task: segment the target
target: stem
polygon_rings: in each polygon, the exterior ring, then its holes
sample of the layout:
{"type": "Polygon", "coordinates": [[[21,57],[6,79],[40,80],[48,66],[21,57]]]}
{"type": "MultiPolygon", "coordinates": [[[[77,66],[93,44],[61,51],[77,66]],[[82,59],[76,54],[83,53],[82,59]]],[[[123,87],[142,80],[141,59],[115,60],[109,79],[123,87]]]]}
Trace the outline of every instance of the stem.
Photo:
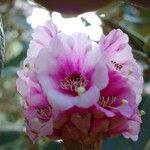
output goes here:
{"type": "Polygon", "coordinates": [[[100,138],[100,136],[95,137],[91,136],[89,137],[84,137],[83,139],[75,140],[67,139],[63,140],[64,146],[64,150],[102,150],[102,138],[100,138]]]}

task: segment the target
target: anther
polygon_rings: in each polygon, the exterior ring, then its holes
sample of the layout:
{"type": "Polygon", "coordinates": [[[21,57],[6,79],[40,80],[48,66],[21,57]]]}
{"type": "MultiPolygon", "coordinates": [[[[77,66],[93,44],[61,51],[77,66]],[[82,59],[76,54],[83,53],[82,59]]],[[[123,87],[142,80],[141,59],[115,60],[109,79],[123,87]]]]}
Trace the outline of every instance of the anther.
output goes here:
{"type": "Polygon", "coordinates": [[[111,61],[111,62],[117,70],[123,69],[122,68],[123,66],[115,61],[111,61]]]}
{"type": "Polygon", "coordinates": [[[77,92],[79,94],[77,95],[82,95],[85,91],[86,85],[87,87],[88,81],[80,74],[71,74],[73,75],[63,78],[65,79],[61,81],[60,84],[61,88],[64,90],[73,92],[77,92]]]}
{"type": "Polygon", "coordinates": [[[123,106],[124,105],[128,104],[128,101],[125,99],[124,98],[121,102],[123,106]]]}
{"type": "Polygon", "coordinates": [[[141,116],[145,115],[147,113],[143,110],[141,110],[140,113],[141,116]]]}
{"type": "Polygon", "coordinates": [[[85,91],[85,88],[83,86],[79,86],[81,87],[76,88],[76,91],[80,97],[85,91]]]}

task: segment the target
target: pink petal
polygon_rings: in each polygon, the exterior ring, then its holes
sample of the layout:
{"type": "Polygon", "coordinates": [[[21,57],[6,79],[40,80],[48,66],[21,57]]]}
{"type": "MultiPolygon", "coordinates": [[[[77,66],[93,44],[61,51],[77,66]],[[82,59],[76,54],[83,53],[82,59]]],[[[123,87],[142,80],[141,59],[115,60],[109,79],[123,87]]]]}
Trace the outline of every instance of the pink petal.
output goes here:
{"type": "Polygon", "coordinates": [[[99,99],[100,95],[99,90],[98,88],[93,86],[94,87],[92,87],[87,91],[84,93],[82,94],[84,95],[79,96],[77,100],[72,102],[74,103],[74,104],[79,107],[83,108],[87,108],[95,104],[96,104],[96,103],[99,99]]]}
{"type": "Polygon", "coordinates": [[[130,120],[131,121],[128,121],[125,125],[127,130],[121,134],[126,138],[130,138],[134,141],[137,141],[138,140],[138,136],[140,129],[140,123],[130,120]]]}
{"type": "Polygon", "coordinates": [[[53,89],[49,89],[49,93],[47,93],[48,100],[50,104],[51,104],[54,109],[60,110],[64,111],[62,110],[66,110],[72,107],[73,107],[73,101],[76,101],[77,99],[77,97],[75,97],[69,96],[59,92],[58,91],[53,89]]]}

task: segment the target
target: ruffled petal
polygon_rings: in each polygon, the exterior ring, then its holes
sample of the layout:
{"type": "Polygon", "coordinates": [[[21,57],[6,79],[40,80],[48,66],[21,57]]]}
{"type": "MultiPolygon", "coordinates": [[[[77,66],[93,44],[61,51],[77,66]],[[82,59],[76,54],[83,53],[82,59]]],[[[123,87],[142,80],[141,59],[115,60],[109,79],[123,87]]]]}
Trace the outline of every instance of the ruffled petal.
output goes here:
{"type": "Polygon", "coordinates": [[[98,88],[93,86],[94,87],[92,87],[87,91],[84,93],[82,94],[84,95],[79,96],[77,100],[73,102],[76,106],[83,108],[87,108],[95,104],[96,104],[96,103],[99,99],[100,95],[99,90],[98,88]]]}
{"type": "Polygon", "coordinates": [[[128,36],[119,29],[114,29],[116,30],[113,30],[106,36],[103,35],[100,40],[100,42],[99,44],[101,49],[105,51],[104,52],[107,58],[107,63],[110,68],[118,72],[126,78],[127,78],[129,83],[136,94],[136,104],[137,102],[138,106],[141,101],[141,95],[143,88],[143,79],[142,75],[141,70],[133,57],[133,56],[130,45],[128,44],[129,40],[128,36]]]}
{"type": "Polygon", "coordinates": [[[59,91],[53,89],[49,89],[49,93],[47,93],[48,100],[49,102],[52,106],[54,108],[58,110],[66,110],[72,107],[73,107],[73,101],[77,101],[77,97],[75,97],[69,96],[59,92],[59,91]]]}

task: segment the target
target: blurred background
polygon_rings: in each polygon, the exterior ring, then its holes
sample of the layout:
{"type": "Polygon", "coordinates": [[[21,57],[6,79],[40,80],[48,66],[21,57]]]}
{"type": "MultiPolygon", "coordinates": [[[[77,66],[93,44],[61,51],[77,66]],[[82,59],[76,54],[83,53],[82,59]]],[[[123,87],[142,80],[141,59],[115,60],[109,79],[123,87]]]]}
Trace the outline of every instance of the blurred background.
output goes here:
{"type": "Polygon", "coordinates": [[[133,48],[134,57],[135,57],[142,68],[145,82],[142,102],[138,108],[145,111],[146,115],[142,116],[143,123],[141,127],[141,131],[137,142],[133,142],[122,137],[118,137],[114,139],[106,140],[105,141],[103,146],[105,150],[150,150],[150,8],[145,9],[141,7],[125,3],[118,0],[107,0],[97,6],[91,6],[95,8],[99,7],[98,11],[94,11],[77,15],[79,13],[84,12],[87,10],[93,10],[88,2],[83,8],[79,8],[74,11],[71,9],[62,9],[62,4],[58,3],[58,11],[62,13],[55,12],[55,6],[49,7],[49,11],[40,5],[30,0],[0,0],[0,17],[2,17],[6,43],[4,55],[5,60],[1,78],[0,79],[0,150],[62,150],[62,143],[58,141],[51,141],[45,138],[41,139],[33,145],[25,133],[25,126],[20,104],[20,97],[17,93],[15,83],[17,78],[16,71],[22,66],[22,62],[26,55],[30,40],[32,39],[32,30],[39,25],[43,25],[46,20],[51,19],[56,23],[59,29],[66,33],[71,33],[77,31],[81,31],[87,33],[93,41],[98,41],[102,33],[108,34],[107,33],[114,28],[120,28],[129,35],[130,43],[133,48]],[[72,12],[68,14],[69,10],[72,12]]]}

